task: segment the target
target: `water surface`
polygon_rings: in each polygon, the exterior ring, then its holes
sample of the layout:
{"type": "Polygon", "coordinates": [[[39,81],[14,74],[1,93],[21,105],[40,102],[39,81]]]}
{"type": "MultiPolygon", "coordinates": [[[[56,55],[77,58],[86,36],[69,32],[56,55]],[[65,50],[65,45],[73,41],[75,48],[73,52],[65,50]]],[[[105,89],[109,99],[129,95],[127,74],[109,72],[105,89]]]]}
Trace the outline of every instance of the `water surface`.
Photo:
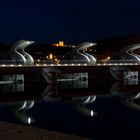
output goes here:
{"type": "Polygon", "coordinates": [[[0,120],[5,121],[37,127],[49,130],[57,131],[61,132],[68,133],[93,139],[117,139],[124,138],[126,139],[138,137],[140,126],[140,88],[139,84],[127,84],[122,82],[112,81],[102,81],[94,80],[88,84],[84,83],[82,87],[78,82],[70,81],[60,81],[58,85],[54,85],[30,83],[24,83],[24,85],[18,84],[0,84],[0,120]]]}

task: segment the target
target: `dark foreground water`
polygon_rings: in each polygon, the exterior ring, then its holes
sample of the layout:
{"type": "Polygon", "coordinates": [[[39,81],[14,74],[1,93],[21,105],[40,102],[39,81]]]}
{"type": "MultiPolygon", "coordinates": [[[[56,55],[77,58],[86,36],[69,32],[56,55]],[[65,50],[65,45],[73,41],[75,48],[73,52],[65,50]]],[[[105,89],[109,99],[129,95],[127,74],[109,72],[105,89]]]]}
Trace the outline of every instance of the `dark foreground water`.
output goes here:
{"type": "Polygon", "coordinates": [[[98,140],[99,139],[135,139],[139,137],[140,127],[140,86],[137,84],[130,84],[108,81],[99,81],[101,80],[88,83],[85,82],[80,84],[76,82],[68,81],[62,81],[57,85],[45,85],[29,83],[21,84],[0,84],[0,120],[5,121],[28,125],[37,127],[49,130],[68,133],[89,138],[98,140]]]}

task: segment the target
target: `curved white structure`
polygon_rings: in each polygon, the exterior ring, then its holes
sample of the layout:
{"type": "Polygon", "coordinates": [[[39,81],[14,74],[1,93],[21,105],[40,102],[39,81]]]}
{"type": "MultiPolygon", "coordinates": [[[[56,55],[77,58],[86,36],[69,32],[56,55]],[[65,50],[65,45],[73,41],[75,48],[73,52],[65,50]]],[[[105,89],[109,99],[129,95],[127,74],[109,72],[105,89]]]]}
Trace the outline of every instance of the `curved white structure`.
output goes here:
{"type": "MultiPolygon", "coordinates": [[[[85,49],[87,49],[95,45],[96,45],[96,43],[86,42],[84,43],[82,43],[75,47],[76,48],[72,48],[72,50],[65,55],[63,60],[60,61],[60,64],[70,64],[72,65],[77,64],[79,66],[82,64],[86,65],[84,66],[89,65],[95,65],[96,63],[96,58],[95,58],[91,55],[85,52],[85,49]]],[[[72,79],[77,79],[77,81],[75,85],[82,85],[82,83],[87,86],[88,84],[88,72],[83,72],[85,73],[73,73],[73,76],[70,75],[72,74],[64,74],[63,76],[64,80],[65,78],[72,79]],[[82,80],[82,79],[86,79],[86,81],[82,80]],[[78,81],[78,79],[81,79],[81,80],[78,81]],[[77,78],[72,77],[74,76],[77,78]]]]}
{"type": "Polygon", "coordinates": [[[87,53],[83,50],[83,54],[84,54],[89,58],[89,62],[91,65],[95,65],[96,63],[96,59],[91,55],[87,53]]]}
{"type": "MultiPolygon", "coordinates": [[[[25,53],[25,48],[30,45],[34,43],[34,41],[31,41],[21,40],[17,42],[13,45],[11,47],[9,51],[9,57],[10,61],[8,61],[12,64],[15,64],[13,63],[17,64],[28,65],[32,65],[34,64],[34,60],[32,56],[26,52],[25,53]]],[[[1,81],[5,81],[7,83],[8,80],[10,82],[11,80],[11,83],[19,81],[24,81],[24,75],[22,74],[18,75],[19,74],[15,75],[3,75],[1,79],[1,81]]],[[[23,86],[24,88],[24,85],[23,86]]]]}
{"type": "Polygon", "coordinates": [[[92,56],[90,54],[86,53],[84,49],[90,48],[91,47],[97,44],[95,42],[94,44],[89,42],[84,42],[86,43],[83,43],[77,46],[73,51],[75,53],[74,57],[76,57],[75,61],[76,60],[80,60],[81,58],[85,61],[89,63],[89,64],[96,63],[96,59],[92,56]]]}
{"type": "Polygon", "coordinates": [[[80,44],[76,47],[72,49],[69,53],[65,55],[64,60],[61,61],[61,63],[66,63],[64,62],[69,63],[69,62],[71,63],[75,63],[73,64],[78,63],[83,63],[92,64],[96,64],[96,59],[91,55],[85,52],[84,49],[90,48],[91,47],[97,44],[95,43],[86,42],[81,44],[80,44]]]}
{"type": "MultiPolygon", "coordinates": [[[[140,44],[134,44],[136,45],[131,45],[124,48],[120,50],[120,54],[119,55],[121,58],[120,62],[121,61],[122,61],[129,64],[131,62],[140,63],[140,56],[137,54],[133,52],[137,49],[140,49],[140,44]]],[[[123,76],[122,78],[123,75],[122,72],[124,71],[128,71],[128,69],[124,66],[120,67],[111,67],[110,70],[111,73],[116,80],[122,80],[123,76]]]]}
{"type": "Polygon", "coordinates": [[[139,49],[140,49],[140,44],[134,44],[136,45],[131,45],[121,50],[120,53],[123,59],[126,60],[130,60],[138,62],[140,62],[140,56],[138,54],[134,53],[134,50],[139,49]]]}
{"type": "Polygon", "coordinates": [[[25,48],[34,43],[34,41],[23,41],[22,45],[23,44],[22,46],[21,53],[25,58],[26,59],[26,63],[24,64],[29,65],[33,65],[34,64],[34,60],[32,56],[26,52],[25,53],[25,48]]]}
{"type": "Polygon", "coordinates": [[[13,60],[15,60],[16,63],[19,62],[23,64],[24,65],[33,65],[34,64],[34,60],[32,56],[26,52],[25,53],[25,48],[30,45],[34,43],[34,41],[31,41],[21,40],[17,42],[13,45],[12,46],[10,50],[10,51],[12,54],[12,56],[11,56],[13,60]]]}

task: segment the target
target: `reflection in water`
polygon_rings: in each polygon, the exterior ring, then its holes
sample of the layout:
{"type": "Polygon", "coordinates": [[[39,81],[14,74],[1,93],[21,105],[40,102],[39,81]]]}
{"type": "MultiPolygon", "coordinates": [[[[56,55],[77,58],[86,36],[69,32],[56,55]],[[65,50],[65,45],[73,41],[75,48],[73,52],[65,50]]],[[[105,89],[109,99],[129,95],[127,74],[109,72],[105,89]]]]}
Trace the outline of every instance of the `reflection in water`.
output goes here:
{"type": "MultiPolygon", "coordinates": [[[[128,86],[123,84],[119,82],[117,82],[113,84],[110,89],[110,95],[113,96],[127,96],[127,95],[132,93],[132,91],[130,90],[128,90],[128,86]]],[[[134,92],[134,94],[135,94],[135,93],[134,92]]]]}
{"type": "Polygon", "coordinates": [[[87,97],[80,97],[82,101],[83,102],[78,102],[74,104],[75,109],[80,113],[85,114],[83,115],[91,116],[92,117],[97,115],[97,114],[93,109],[89,109],[87,105],[90,104],[91,104],[96,100],[96,96],[85,96],[87,97]],[[82,99],[84,98],[84,100],[82,99]]]}
{"type": "Polygon", "coordinates": [[[92,139],[99,139],[103,136],[100,136],[101,133],[107,136],[111,139],[114,139],[109,134],[115,135],[119,135],[125,132],[121,130],[126,130],[128,135],[128,132],[134,132],[136,128],[140,128],[139,121],[140,113],[137,111],[131,111],[128,109],[140,110],[140,86],[136,84],[128,84],[123,81],[112,82],[108,81],[104,78],[100,78],[100,80],[96,79],[92,81],[88,79],[88,87],[80,85],[77,81],[59,81],[57,84],[43,85],[27,83],[24,83],[24,91],[15,90],[11,90],[13,85],[6,84],[0,85],[1,88],[0,101],[5,103],[0,103],[0,108],[1,116],[0,114],[0,120],[9,120],[13,122],[36,126],[37,127],[44,128],[48,130],[52,130],[69,133],[77,135],[82,136],[88,137],[92,139]],[[7,107],[8,105],[8,113],[4,113],[7,107]],[[79,86],[72,85],[74,84],[79,84],[79,86]],[[5,119],[1,119],[4,115],[5,119]]]}
{"type": "Polygon", "coordinates": [[[0,92],[24,92],[24,82],[15,83],[13,82],[7,81],[5,82],[0,82],[0,92]]]}
{"type": "Polygon", "coordinates": [[[119,82],[117,82],[113,84],[110,88],[110,92],[111,96],[118,96],[123,97],[121,96],[125,97],[124,96],[126,97],[130,95],[132,96],[133,94],[133,96],[138,94],[140,90],[140,86],[138,85],[127,85],[123,83],[119,82]]]}
{"type": "Polygon", "coordinates": [[[52,96],[57,96],[58,94],[58,85],[48,85],[45,89],[42,94],[42,95],[45,100],[45,96],[47,95],[52,96]]]}
{"type": "Polygon", "coordinates": [[[58,90],[58,86],[54,85],[51,85],[47,86],[47,87],[43,93],[43,98],[45,101],[46,102],[64,102],[66,101],[72,103],[72,105],[76,111],[85,115],[93,117],[93,116],[97,115],[97,113],[87,107],[88,104],[92,104],[96,99],[96,96],[72,96],[70,97],[69,95],[69,98],[62,96],[60,96],[58,90]],[[65,100],[68,99],[70,100],[65,100]]]}
{"type": "Polygon", "coordinates": [[[20,102],[20,106],[16,106],[18,107],[14,108],[14,112],[17,119],[18,119],[24,123],[27,124],[31,124],[31,123],[36,121],[25,112],[30,109],[34,106],[34,101],[25,101],[21,103],[20,102]]]}
{"type": "Polygon", "coordinates": [[[96,100],[96,96],[88,96],[88,97],[84,102],[83,104],[87,104],[92,103],[96,100]]]}
{"type": "MultiPolygon", "coordinates": [[[[111,84],[107,85],[109,86],[103,87],[104,83],[108,83],[107,82],[101,81],[100,83],[93,81],[93,84],[89,83],[88,87],[83,86],[83,87],[78,86],[77,88],[71,89],[71,87],[67,86],[69,82],[63,84],[62,86],[63,82],[58,83],[60,84],[48,85],[46,86],[44,91],[40,90],[40,94],[43,100],[43,102],[47,103],[52,102],[52,103],[56,102],[63,103],[70,103],[74,110],[80,114],[91,117],[97,116],[98,112],[94,107],[95,102],[97,102],[96,98],[107,98],[111,97],[119,99],[124,105],[132,109],[135,109],[140,110],[140,86],[132,84],[133,85],[128,85],[121,82],[117,82],[112,85],[111,84]],[[91,108],[91,104],[93,105],[91,108]]],[[[31,99],[30,100],[24,97],[27,95],[25,94],[25,96],[19,99],[22,100],[24,100],[23,101],[12,103],[14,104],[8,103],[4,104],[6,105],[10,105],[13,111],[14,116],[23,123],[26,124],[30,124],[36,121],[28,114],[28,111],[34,106],[35,102],[34,100],[35,96],[31,99]]],[[[10,93],[11,91],[12,95],[13,96],[8,96],[8,98],[12,98],[16,92],[20,93],[20,94],[15,95],[15,100],[22,92],[24,93],[22,90],[19,92],[19,90],[12,90],[8,88],[12,86],[16,86],[17,85],[4,84],[0,84],[1,92],[2,93],[3,91],[4,95],[6,92],[10,93]]],[[[33,88],[29,89],[26,88],[26,83],[24,88],[25,88],[27,92],[33,96],[32,92],[33,88]]],[[[38,89],[40,89],[40,85],[39,84],[38,89]]],[[[2,94],[1,95],[0,93],[1,98],[2,100],[2,94]]],[[[37,90],[37,84],[36,86],[35,84],[36,88],[37,90]]]]}
{"type": "Polygon", "coordinates": [[[75,107],[76,110],[80,113],[85,115],[90,116],[92,117],[97,115],[97,113],[91,109],[90,109],[85,105],[81,104],[77,104],[75,107]]]}
{"type": "Polygon", "coordinates": [[[48,85],[44,91],[43,90],[42,96],[44,101],[49,102],[54,102],[62,100],[58,97],[56,99],[56,97],[58,94],[58,85],[48,85]],[[55,97],[55,98],[54,99],[54,97],[55,97]]]}
{"type": "Polygon", "coordinates": [[[121,99],[122,103],[126,106],[131,109],[138,110],[140,110],[140,93],[138,93],[138,94],[126,97],[121,99]]]}
{"type": "MultiPolygon", "coordinates": [[[[78,89],[76,94],[76,91],[74,95],[73,93],[73,89],[71,94],[70,95],[69,91],[70,90],[66,85],[64,92],[63,89],[60,90],[58,85],[51,85],[47,86],[47,87],[43,93],[43,99],[47,102],[65,102],[63,101],[71,102],[76,110],[81,113],[84,114],[91,116],[97,115],[98,114],[91,109],[88,109],[87,104],[91,104],[95,101],[97,97],[111,97],[119,99],[125,105],[129,107],[130,108],[140,109],[139,101],[140,99],[140,86],[136,84],[129,85],[129,84],[127,85],[121,82],[117,82],[112,85],[109,87],[111,88],[106,91],[103,91],[108,93],[104,94],[106,93],[99,94],[100,95],[93,93],[93,95],[87,96],[87,94],[89,91],[89,89],[85,90],[85,94],[83,94],[84,92],[82,91],[82,94],[86,96],[81,96],[77,93],[81,91],[80,87],[78,92],[78,89]],[[67,87],[67,91],[66,88],[66,86],[67,87]]],[[[98,88],[97,90],[96,88],[97,93],[98,93],[98,89],[100,90],[100,88],[98,88]]],[[[93,89],[90,89],[91,93],[93,89]]],[[[94,85],[95,87],[97,86],[95,85],[94,85]]]]}
{"type": "Polygon", "coordinates": [[[11,113],[9,114],[13,113],[11,114],[18,120],[24,124],[26,124],[30,125],[30,124],[35,122],[34,118],[33,118],[26,112],[28,111],[32,108],[33,108],[35,102],[34,101],[34,100],[30,101],[23,101],[13,102],[1,103],[0,105],[3,106],[7,107],[9,108],[11,113]]]}
{"type": "Polygon", "coordinates": [[[140,110],[140,86],[136,84],[135,86],[134,83],[132,87],[132,85],[128,85],[120,83],[121,82],[116,82],[110,89],[110,94],[113,96],[118,97],[119,101],[120,99],[122,103],[126,106],[131,109],[140,110]]]}
{"type": "Polygon", "coordinates": [[[59,79],[59,84],[62,89],[67,88],[75,89],[78,88],[88,88],[88,73],[84,72],[86,73],[66,73],[62,75],[61,79],[59,79]]]}

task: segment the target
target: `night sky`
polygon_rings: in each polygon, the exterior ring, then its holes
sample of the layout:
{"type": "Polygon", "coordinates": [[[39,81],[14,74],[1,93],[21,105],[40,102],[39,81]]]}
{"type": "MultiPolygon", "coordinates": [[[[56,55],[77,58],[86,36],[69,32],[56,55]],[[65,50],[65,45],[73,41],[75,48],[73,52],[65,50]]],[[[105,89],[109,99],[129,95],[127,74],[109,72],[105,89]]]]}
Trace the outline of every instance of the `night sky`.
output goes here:
{"type": "Polygon", "coordinates": [[[34,40],[37,42],[54,43],[59,40],[63,40],[67,43],[80,43],[86,41],[90,41],[97,40],[113,36],[133,34],[140,34],[140,0],[0,0],[0,42],[5,43],[17,41],[21,39],[25,39],[34,40]]]}

